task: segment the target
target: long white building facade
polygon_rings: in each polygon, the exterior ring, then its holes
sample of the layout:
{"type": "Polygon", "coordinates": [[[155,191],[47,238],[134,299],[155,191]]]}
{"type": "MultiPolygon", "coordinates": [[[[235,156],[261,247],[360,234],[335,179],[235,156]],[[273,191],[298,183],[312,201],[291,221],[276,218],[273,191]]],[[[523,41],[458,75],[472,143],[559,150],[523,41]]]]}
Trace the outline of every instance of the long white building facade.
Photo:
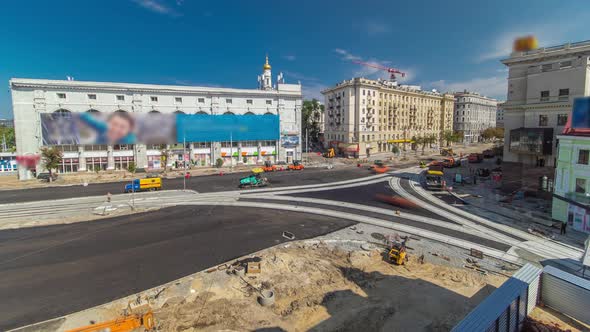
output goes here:
{"type": "MultiPolygon", "coordinates": [[[[267,58],[262,74],[258,78],[258,89],[247,89],[143,84],[14,78],[10,80],[14,118],[17,156],[38,156],[43,144],[41,122],[41,113],[55,113],[62,114],[92,112],[165,113],[203,114],[212,115],[237,115],[236,119],[250,115],[278,115],[280,123],[280,136],[275,140],[240,140],[190,142],[167,145],[125,144],[99,145],[57,145],[63,152],[63,160],[57,172],[62,173],[126,169],[132,161],[138,168],[155,169],[164,167],[161,151],[169,150],[167,165],[174,167],[183,162],[189,162],[192,167],[216,165],[216,159],[222,159],[225,165],[258,164],[268,160],[274,163],[281,161],[288,162],[301,159],[301,113],[302,101],[301,84],[285,84],[281,74],[273,85],[270,65],[267,58]]],[[[19,179],[30,179],[34,170],[19,166],[19,179]]],[[[42,165],[38,165],[36,171],[43,171],[42,165]]]]}
{"type": "Polygon", "coordinates": [[[503,105],[504,113],[505,142],[504,147],[504,161],[519,162],[527,165],[548,166],[555,166],[556,162],[557,141],[556,135],[562,132],[572,108],[574,98],[590,95],[590,41],[581,42],[541,48],[524,52],[513,52],[510,57],[501,61],[509,68],[507,99],[503,105]]]}
{"type": "Polygon", "coordinates": [[[496,127],[497,100],[483,96],[475,92],[464,91],[455,93],[455,111],[453,129],[463,133],[463,141],[467,143],[475,143],[482,140],[481,135],[485,129],[496,127]]]}

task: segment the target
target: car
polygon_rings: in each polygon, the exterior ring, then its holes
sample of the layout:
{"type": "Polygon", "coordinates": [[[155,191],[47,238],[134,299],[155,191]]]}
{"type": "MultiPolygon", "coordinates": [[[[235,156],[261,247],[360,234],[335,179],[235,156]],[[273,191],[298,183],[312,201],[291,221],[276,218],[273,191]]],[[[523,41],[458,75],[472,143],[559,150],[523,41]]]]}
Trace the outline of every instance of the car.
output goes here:
{"type": "Polygon", "coordinates": [[[495,156],[494,151],[490,149],[487,149],[483,151],[483,157],[486,158],[493,158],[495,156]]]}
{"type": "MultiPolygon", "coordinates": [[[[46,172],[42,172],[44,173],[40,173],[37,175],[37,179],[49,182],[50,177],[50,173],[46,172]]],[[[52,173],[51,176],[52,181],[55,181],[58,177],[59,176],[55,173],[52,173]]]]}

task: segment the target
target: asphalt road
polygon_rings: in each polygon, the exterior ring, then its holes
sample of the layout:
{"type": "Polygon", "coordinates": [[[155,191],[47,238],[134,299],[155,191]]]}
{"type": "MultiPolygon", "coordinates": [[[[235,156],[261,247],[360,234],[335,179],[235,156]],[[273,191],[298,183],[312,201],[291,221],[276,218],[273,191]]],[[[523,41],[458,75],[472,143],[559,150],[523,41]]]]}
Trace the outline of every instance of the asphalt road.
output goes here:
{"type": "MultiPolygon", "coordinates": [[[[21,190],[6,190],[0,191],[0,204],[34,201],[105,195],[109,192],[113,194],[122,193],[127,182],[93,183],[85,187],[80,185],[25,189],[21,190]]],[[[325,168],[309,168],[302,171],[284,171],[265,174],[269,181],[269,187],[278,187],[313,184],[327,183],[368,176],[372,174],[366,168],[347,167],[345,168],[336,168],[329,170],[325,168]]],[[[234,173],[221,176],[217,175],[199,176],[192,177],[187,183],[187,188],[201,192],[208,192],[238,190],[239,179],[250,173],[234,173]]],[[[163,189],[183,189],[183,178],[163,179],[163,189]]]]}
{"type": "Polygon", "coordinates": [[[351,225],[351,222],[332,218],[279,210],[263,211],[253,208],[207,207],[195,207],[186,206],[165,209],[154,212],[74,224],[0,231],[0,331],[68,314],[148,289],[221,263],[286,241],[281,235],[283,231],[291,231],[298,239],[315,237],[351,225]]]}

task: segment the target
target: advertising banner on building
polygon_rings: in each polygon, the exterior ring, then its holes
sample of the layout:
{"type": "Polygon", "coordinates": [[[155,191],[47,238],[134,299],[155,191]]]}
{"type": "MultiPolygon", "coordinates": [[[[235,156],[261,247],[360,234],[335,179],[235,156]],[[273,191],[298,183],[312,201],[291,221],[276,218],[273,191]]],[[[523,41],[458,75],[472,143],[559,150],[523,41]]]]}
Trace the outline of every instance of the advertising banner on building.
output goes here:
{"type": "Polygon", "coordinates": [[[586,97],[582,98],[575,98],[572,112],[572,116],[571,127],[574,128],[590,128],[590,98],[586,97]]]}
{"type": "Polygon", "coordinates": [[[299,143],[299,136],[289,136],[285,135],[281,137],[281,143],[284,148],[295,148],[299,143]]]}
{"type": "Polygon", "coordinates": [[[117,112],[111,113],[89,112],[83,113],[58,112],[41,114],[41,120],[43,145],[116,144],[173,144],[185,142],[208,142],[274,140],[279,139],[279,129],[280,125],[278,115],[227,115],[185,114],[139,113],[117,112]]]}

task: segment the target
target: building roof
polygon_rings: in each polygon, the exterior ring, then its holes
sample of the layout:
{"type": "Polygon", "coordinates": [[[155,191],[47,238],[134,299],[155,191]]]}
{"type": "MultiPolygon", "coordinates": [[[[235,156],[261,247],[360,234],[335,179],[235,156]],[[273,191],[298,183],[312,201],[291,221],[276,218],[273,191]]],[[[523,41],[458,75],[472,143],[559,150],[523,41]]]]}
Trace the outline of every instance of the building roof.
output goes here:
{"type": "Polygon", "coordinates": [[[349,80],[344,80],[338,83],[334,86],[326,89],[322,91],[322,95],[338,89],[342,87],[355,85],[374,86],[378,88],[393,90],[430,96],[433,97],[454,98],[453,94],[422,90],[419,86],[409,85],[393,85],[388,82],[390,81],[378,80],[374,80],[368,79],[361,77],[357,77],[349,80]]]}
{"type": "Polygon", "coordinates": [[[297,97],[301,97],[301,85],[297,84],[278,84],[276,90],[242,89],[215,87],[193,86],[165,85],[112,82],[80,81],[56,80],[38,79],[12,78],[9,83],[11,88],[40,88],[44,89],[51,88],[55,89],[84,90],[105,90],[125,92],[144,92],[167,93],[192,93],[215,94],[243,94],[267,96],[276,95],[289,95],[297,97]]]}
{"type": "Polygon", "coordinates": [[[586,53],[590,54],[590,39],[589,41],[585,41],[570,43],[547,47],[541,47],[533,50],[522,52],[515,52],[511,53],[510,57],[500,61],[507,65],[508,65],[520,62],[536,61],[550,57],[556,57],[578,53],[586,53]]]}

